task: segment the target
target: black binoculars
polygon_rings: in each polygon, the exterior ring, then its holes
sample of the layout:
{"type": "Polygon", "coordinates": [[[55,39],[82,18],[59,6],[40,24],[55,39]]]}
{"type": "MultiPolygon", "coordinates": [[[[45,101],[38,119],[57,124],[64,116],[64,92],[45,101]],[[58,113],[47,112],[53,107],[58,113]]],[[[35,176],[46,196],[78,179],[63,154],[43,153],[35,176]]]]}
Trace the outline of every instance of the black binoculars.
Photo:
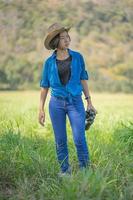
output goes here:
{"type": "Polygon", "coordinates": [[[88,109],[90,110],[86,110],[86,114],[85,125],[85,130],[88,130],[90,127],[94,122],[96,115],[95,111],[92,109],[88,109]]]}

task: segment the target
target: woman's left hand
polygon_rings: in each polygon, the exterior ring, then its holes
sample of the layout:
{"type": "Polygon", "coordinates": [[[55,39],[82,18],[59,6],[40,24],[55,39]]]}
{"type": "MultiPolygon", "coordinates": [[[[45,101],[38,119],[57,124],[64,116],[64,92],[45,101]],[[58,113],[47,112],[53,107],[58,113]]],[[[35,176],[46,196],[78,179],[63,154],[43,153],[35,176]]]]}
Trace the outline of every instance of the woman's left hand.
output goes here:
{"type": "Polygon", "coordinates": [[[97,111],[92,104],[93,103],[87,103],[87,110],[91,110],[90,109],[94,110],[94,111],[97,115],[98,112],[97,111]]]}

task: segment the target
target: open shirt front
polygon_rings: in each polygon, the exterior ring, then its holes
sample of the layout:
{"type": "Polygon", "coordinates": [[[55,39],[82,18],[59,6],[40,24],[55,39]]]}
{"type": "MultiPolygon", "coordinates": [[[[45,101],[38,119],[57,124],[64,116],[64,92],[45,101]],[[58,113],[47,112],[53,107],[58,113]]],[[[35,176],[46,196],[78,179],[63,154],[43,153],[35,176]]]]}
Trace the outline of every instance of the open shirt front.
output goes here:
{"type": "Polygon", "coordinates": [[[52,55],[45,61],[44,61],[43,65],[42,76],[40,82],[40,87],[47,88],[51,88],[51,95],[53,96],[66,97],[70,98],[73,96],[82,95],[83,88],[81,82],[81,80],[88,80],[89,78],[89,74],[85,68],[85,64],[83,56],[78,52],[68,49],[69,55],[73,56],[72,57],[71,66],[71,76],[69,80],[66,85],[63,85],[60,80],[58,72],[58,68],[56,62],[56,52],[54,51],[52,55]]]}

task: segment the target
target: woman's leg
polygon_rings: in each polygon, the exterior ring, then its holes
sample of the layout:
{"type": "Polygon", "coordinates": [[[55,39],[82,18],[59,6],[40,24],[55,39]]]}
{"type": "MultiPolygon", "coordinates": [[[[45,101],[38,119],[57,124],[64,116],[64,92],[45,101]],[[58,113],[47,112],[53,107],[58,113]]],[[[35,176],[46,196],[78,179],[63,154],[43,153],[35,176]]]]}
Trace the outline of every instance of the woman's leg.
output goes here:
{"type": "Polygon", "coordinates": [[[72,130],[73,134],[73,136],[75,144],[77,150],[77,154],[79,162],[79,166],[80,168],[87,167],[89,164],[89,152],[85,136],[85,110],[84,105],[82,99],[82,97],[78,97],[74,99],[72,104],[68,104],[68,108],[67,106],[68,111],[68,115],[72,130]]]}
{"type": "Polygon", "coordinates": [[[49,112],[53,128],[54,132],[56,148],[57,157],[60,165],[61,166],[61,170],[62,172],[66,172],[67,171],[69,167],[68,154],[67,141],[66,124],[66,111],[64,105],[64,101],[62,100],[56,99],[56,98],[51,96],[51,98],[49,104],[49,112]]]}

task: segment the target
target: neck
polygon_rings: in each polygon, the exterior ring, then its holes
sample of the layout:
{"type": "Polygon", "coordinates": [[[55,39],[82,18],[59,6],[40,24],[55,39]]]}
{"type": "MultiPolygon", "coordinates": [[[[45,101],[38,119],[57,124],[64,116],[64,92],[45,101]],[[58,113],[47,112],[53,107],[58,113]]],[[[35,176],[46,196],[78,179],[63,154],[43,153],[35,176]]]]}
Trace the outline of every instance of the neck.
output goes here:
{"type": "Polygon", "coordinates": [[[57,56],[64,56],[68,55],[68,49],[58,49],[57,47],[57,51],[55,52],[57,52],[57,56]]]}

